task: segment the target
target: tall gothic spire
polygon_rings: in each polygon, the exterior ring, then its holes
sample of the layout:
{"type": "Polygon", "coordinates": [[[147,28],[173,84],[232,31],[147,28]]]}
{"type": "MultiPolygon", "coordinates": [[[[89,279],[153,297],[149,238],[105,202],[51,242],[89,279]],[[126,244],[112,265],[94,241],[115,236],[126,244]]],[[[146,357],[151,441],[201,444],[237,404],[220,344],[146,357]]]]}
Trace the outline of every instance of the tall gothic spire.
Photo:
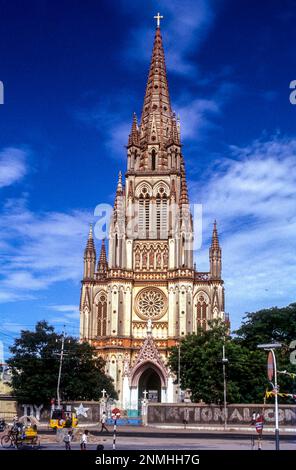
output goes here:
{"type": "Polygon", "coordinates": [[[92,225],[90,225],[90,228],[85,250],[84,253],[84,279],[89,279],[93,278],[95,270],[96,258],[96,251],[94,242],[93,237],[93,232],[92,225]]]}
{"type": "Polygon", "coordinates": [[[122,209],[123,211],[123,193],[124,195],[122,180],[122,175],[121,171],[119,171],[118,180],[115,198],[114,205],[114,221],[118,221],[118,217],[123,216],[122,209]]]}
{"type": "Polygon", "coordinates": [[[218,234],[217,227],[217,223],[215,219],[214,223],[212,235],[212,239],[211,248],[214,249],[218,249],[220,248],[218,234]]]}
{"type": "Polygon", "coordinates": [[[136,113],[133,113],[133,118],[131,131],[129,135],[128,143],[128,147],[133,146],[139,146],[139,132],[138,128],[137,119],[136,113]]]}
{"type": "Polygon", "coordinates": [[[107,256],[106,253],[105,240],[103,239],[102,241],[100,255],[98,263],[98,271],[101,272],[105,272],[108,268],[107,256]]]}
{"type": "Polygon", "coordinates": [[[96,255],[96,251],[93,238],[93,231],[92,224],[90,224],[90,226],[88,238],[85,250],[85,256],[87,255],[94,254],[95,257],[96,255]]]}
{"type": "Polygon", "coordinates": [[[210,267],[210,271],[211,277],[215,279],[220,279],[221,277],[222,263],[222,251],[219,244],[217,226],[216,219],[214,222],[211,245],[209,251],[210,267]]]}
{"type": "Polygon", "coordinates": [[[162,42],[162,38],[159,25],[157,26],[155,36],[151,61],[145,95],[140,127],[140,141],[142,145],[149,144],[159,144],[163,148],[170,138],[173,122],[173,118],[170,100],[167,77],[166,71],[164,51],[162,42]]]}
{"type": "Polygon", "coordinates": [[[189,204],[189,200],[188,193],[186,177],[184,160],[182,157],[181,162],[181,183],[180,194],[180,198],[179,202],[181,208],[182,205],[187,205],[189,204]]]}

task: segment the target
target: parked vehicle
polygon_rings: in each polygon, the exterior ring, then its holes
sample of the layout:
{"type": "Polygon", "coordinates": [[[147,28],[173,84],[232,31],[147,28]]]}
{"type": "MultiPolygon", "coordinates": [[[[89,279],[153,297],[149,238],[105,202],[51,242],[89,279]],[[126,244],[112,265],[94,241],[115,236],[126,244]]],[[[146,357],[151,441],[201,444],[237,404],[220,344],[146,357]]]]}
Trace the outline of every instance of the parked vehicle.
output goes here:
{"type": "Polygon", "coordinates": [[[78,424],[78,420],[76,416],[76,413],[72,412],[67,412],[63,409],[55,409],[51,411],[51,416],[49,424],[50,428],[54,430],[66,428],[76,428],[78,424]]]}
{"type": "Polygon", "coordinates": [[[1,443],[2,447],[7,448],[14,447],[18,448],[25,444],[34,447],[40,447],[40,440],[38,436],[37,427],[36,425],[20,426],[20,423],[16,423],[19,425],[14,424],[9,430],[1,439],[1,443]]]}

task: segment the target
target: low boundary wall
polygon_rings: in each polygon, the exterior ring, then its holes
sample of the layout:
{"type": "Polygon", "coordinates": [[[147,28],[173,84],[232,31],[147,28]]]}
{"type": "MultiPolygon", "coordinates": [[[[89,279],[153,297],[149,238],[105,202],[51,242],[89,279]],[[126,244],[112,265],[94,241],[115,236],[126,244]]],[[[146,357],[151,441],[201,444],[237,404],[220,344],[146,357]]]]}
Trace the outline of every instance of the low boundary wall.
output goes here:
{"type": "MultiPolygon", "coordinates": [[[[197,425],[205,424],[216,425],[224,424],[224,408],[220,406],[189,403],[172,404],[148,403],[148,424],[184,424],[184,419],[188,424],[197,425]]],[[[227,424],[238,424],[243,425],[250,424],[253,412],[263,412],[265,424],[273,425],[275,421],[274,410],[274,405],[244,404],[232,404],[227,406],[227,424]]],[[[281,425],[296,426],[296,405],[279,405],[279,422],[281,425]]]]}

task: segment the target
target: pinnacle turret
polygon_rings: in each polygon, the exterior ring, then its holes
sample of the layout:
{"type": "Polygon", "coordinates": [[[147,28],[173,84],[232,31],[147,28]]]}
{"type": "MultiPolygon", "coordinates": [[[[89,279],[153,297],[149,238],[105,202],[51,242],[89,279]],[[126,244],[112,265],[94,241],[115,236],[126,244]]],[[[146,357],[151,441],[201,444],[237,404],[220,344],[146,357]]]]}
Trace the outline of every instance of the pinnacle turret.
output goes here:
{"type": "Polygon", "coordinates": [[[92,223],[90,226],[88,238],[86,245],[86,247],[84,253],[84,279],[89,279],[93,278],[95,269],[96,259],[96,251],[93,236],[93,232],[92,223]]]}
{"type": "Polygon", "coordinates": [[[105,239],[102,240],[100,255],[98,263],[98,272],[106,272],[107,268],[108,270],[108,265],[106,251],[105,243],[105,239]]]}
{"type": "Polygon", "coordinates": [[[131,131],[129,135],[128,143],[128,147],[133,146],[139,146],[139,132],[138,128],[137,119],[136,113],[133,114],[133,119],[132,124],[131,131]]]}
{"type": "Polygon", "coordinates": [[[91,223],[90,226],[88,238],[86,245],[85,251],[85,255],[88,254],[94,254],[96,257],[96,251],[93,238],[93,228],[91,223]]]}
{"type": "Polygon", "coordinates": [[[220,279],[221,277],[222,265],[222,251],[220,247],[219,242],[216,219],[214,223],[212,235],[212,240],[211,245],[209,251],[210,269],[211,277],[215,279],[220,279]]]}
{"type": "Polygon", "coordinates": [[[186,179],[185,166],[183,158],[182,157],[181,164],[181,181],[180,196],[180,200],[179,202],[180,206],[189,204],[189,199],[188,194],[187,183],[186,179]]]}
{"type": "Polygon", "coordinates": [[[215,219],[214,223],[212,235],[212,239],[211,248],[215,249],[219,249],[220,248],[218,234],[217,227],[217,223],[215,219]]]}

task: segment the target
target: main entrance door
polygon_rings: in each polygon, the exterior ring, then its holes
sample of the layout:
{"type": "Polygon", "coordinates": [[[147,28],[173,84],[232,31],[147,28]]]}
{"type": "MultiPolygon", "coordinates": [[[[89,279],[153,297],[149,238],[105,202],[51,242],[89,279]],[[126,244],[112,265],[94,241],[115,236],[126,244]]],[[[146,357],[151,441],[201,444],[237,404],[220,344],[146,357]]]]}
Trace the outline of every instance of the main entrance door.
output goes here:
{"type": "Polygon", "coordinates": [[[161,382],[160,377],[155,370],[151,368],[147,368],[142,374],[140,378],[138,387],[139,395],[138,397],[140,402],[144,397],[143,392],[146,390],[148,393],[147,397],[150,402],[161,402],[161,382]]]}

